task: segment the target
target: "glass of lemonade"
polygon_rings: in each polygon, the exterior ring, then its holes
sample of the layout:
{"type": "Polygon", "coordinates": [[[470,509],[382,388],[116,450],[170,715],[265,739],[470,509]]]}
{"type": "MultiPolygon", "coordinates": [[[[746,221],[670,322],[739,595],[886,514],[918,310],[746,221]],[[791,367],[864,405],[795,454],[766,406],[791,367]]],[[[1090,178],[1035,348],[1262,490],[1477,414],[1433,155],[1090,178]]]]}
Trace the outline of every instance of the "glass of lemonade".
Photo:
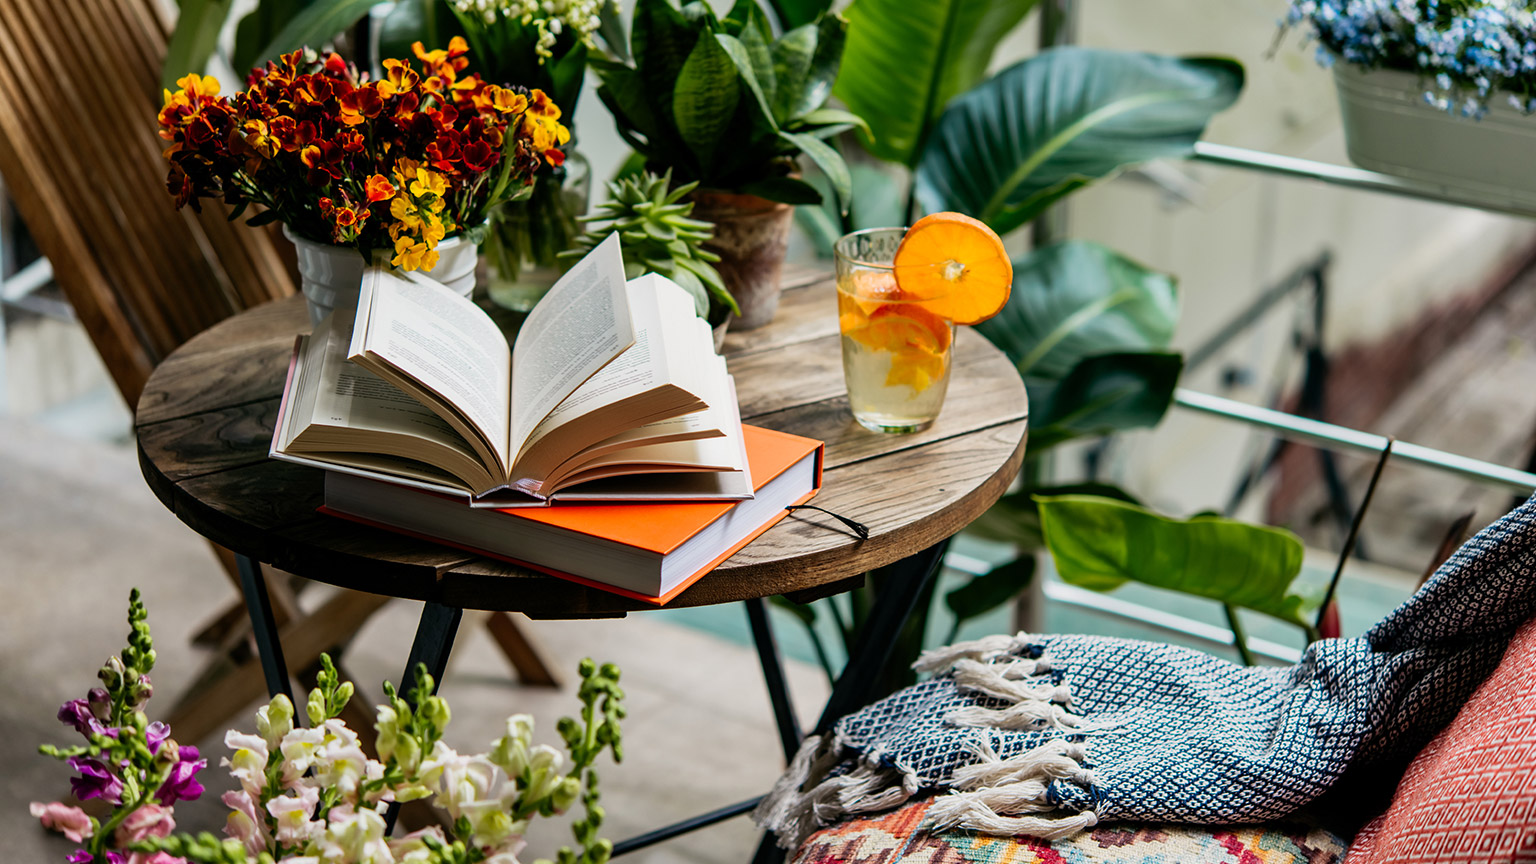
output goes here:
{"type": "Polygon", "coordinates": [[[858,423],[876,432],[912,433],[929,427],[940,412],[948,385],[954,336],[954,322],[933,313],[925,306],[940,298],[915,299],[899,290],[891,264],[906,228],[878,228],[855,232],[842,237],[835,245],[839,322],[844,370],[851,410],[858,423]]]}

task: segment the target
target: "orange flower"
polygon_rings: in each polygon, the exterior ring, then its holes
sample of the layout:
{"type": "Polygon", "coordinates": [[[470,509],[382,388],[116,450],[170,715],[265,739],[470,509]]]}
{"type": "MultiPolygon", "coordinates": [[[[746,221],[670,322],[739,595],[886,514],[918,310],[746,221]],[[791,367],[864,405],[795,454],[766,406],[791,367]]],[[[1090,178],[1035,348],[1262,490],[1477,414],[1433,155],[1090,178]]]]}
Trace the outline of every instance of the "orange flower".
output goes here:
{"type": "Polygon", "coordinates": [[[391,198],[395,195],[396,189],[383,175],[376,173],[369,177],[364,185],[369,204],[391,198]]]}
{"type": "Polygon", "coordinates": [[[361,220],[357,211],[350,207],[344,206],[334,209],[334,216],[335,222],[338,227],[350,227],[358,224],[361,220]]]}

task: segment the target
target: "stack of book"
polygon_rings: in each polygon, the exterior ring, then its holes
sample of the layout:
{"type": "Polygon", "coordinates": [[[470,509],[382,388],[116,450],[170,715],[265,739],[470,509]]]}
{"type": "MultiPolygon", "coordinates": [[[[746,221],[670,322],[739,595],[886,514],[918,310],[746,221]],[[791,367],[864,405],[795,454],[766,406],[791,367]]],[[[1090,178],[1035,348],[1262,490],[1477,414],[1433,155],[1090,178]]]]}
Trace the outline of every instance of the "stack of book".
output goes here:
{"type": "Polygon", "coordinates": [[[741,424],[734,385],[688,292],[657,274],[626,280],[616,235],[611,237],[570,270],[528,315],[513,346],[476,304],[428,278],[381,269],[366,271],[356,310],[340,310],[295,344],[270,455],[327,469],[324,512],[484,554],[653,603],[663,604],[814,494],[821,484],[821,442],[741,424]]]}

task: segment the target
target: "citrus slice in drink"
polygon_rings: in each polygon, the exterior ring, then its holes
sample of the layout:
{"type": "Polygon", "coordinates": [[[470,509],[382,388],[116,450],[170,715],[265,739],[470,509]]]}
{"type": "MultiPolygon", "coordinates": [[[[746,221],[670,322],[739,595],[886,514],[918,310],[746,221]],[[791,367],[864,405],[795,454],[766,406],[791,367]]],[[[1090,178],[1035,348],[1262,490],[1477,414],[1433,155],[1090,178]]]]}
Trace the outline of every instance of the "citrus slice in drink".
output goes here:
{"type": "Polygon", "coordinates": [[[1012,267],[1000,237],[985,224],[971,217],[956,212],[939,212],[923,217],[906,232],[894,256],[893,267],[896,283],[903,294],[920,300],[930,312],[959,324],[977,324],[990,318],[1003,308],[1011,292],[1012,267]]]}

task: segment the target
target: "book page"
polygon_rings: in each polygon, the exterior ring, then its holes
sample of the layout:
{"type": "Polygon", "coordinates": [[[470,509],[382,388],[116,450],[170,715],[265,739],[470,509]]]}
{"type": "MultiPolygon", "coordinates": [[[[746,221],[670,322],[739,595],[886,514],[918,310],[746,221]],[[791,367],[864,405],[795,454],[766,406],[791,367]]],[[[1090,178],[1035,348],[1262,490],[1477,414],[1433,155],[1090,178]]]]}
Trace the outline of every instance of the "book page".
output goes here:
{"type": "Polygon", "coordinates": [[[694,394],[708,393],[708,379],[700,363],[710,363],[707,358],[690,357],[694,362],[680,362],[678,352],[688,340],[682,334],[696,323],[708,334],[708,326],[693,313],[692,301],[683,290],[662,277],[649,274],[630,281],[627,287],[634,324],[634,343],[611,363],[582,384],[542,420],[523,443],[522,452],[561,426],[583,415],[637,396],[662,384],[675,383],[694,394]]]}
{"type": "Polygon", "coordinates": [[[558,281],[531,312],[522,327],[512,353],[512,406],[510,452],[515,455],[536,425],[593,374],[624,352],[635,340],[618,237],[616,233],[609,236],[558,281]]]}
{"type": "Polygon", "coordinates": [[[492,455],[487,468],[503,474],[507,463],[507,436],[510,382],[510,351],[500,329],[472,301],[427,278],[404,278],[383,269],[370,269],[365,276],[350,353],[359,362],[382,361],[397,385],[415,384],[447,404],[434,406],[450,424],[461,418],[472,430],[458,430],[468,437],[476,433],[492,455]]]}
{"type": "Polygon", "coordinates": [[[284,396],[287,403],[277,448],[293,454],[328,453],[335,457],[348,452],[347,461],[361,466],[369,460],[368,450],[396,454],[396,458],[432,459],[440,463],[433,467],[424,464],[409,470],[413,474],[425,471],[440,480],[444,468],[472,489],[484,486],[487,481],[482,461],[466,440],[431,410],[392,385],[347,360],[348,336],[338,331],[348,323],[339,316],[328,316],[311,336],[303,339],[296,386],[284,396]]]}

